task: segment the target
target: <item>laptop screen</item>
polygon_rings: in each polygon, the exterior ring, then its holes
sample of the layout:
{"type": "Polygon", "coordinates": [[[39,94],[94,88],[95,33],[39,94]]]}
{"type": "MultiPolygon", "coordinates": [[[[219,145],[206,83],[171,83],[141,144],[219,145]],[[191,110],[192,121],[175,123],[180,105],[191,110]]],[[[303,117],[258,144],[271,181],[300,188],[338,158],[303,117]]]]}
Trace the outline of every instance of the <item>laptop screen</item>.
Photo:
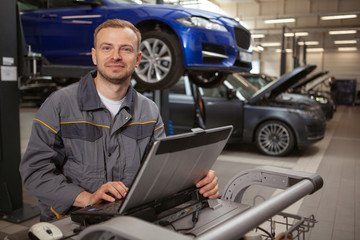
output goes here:
{"type": "Polygon", "coordinates": [[[214,128],[206,130],[201,130],[183,134],[175,135],[156,140],[153,144],[142,165],[119,211],[122,214],[130,209],[152,201],[164,198],[193,186],[204,177],[211,168],[227,142],[232,130],[232,126],[226,126],[224,127],[214,128]]]}

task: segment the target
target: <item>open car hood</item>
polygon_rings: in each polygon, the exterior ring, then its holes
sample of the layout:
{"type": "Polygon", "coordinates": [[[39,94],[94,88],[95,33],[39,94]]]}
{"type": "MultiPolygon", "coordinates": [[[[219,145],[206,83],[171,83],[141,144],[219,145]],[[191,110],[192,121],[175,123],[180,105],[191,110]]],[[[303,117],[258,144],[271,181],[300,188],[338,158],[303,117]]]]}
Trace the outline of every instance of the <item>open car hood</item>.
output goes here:
{"type": "Polygon", "coordinates": [[[295,91],[299,91],[302,87],[311,82],[329,73],[327,72],[329,71],[324,71],[326,72],[321,72],[314,74],[314,75],[307,78],[301,80],[294,84],[291,88],[295,91]]]}
{"type": "Polygon", "coordinates": [[[280,94],[286,91],[298,81],[303,78],[311,72],[316,68],[316,65],[306,65],[299,67],[288,73],[283,75],[277,80],[270,83],[255,93],[248,101],[249,104],[253,104],[265,97],[268,98],[274,98],[280,94]]]}
{"type": "Polygon", "coordinates": [[[305,91],[309,91],[313,89],[320,84],[326,81],[329,81],[330,77],[330,76],[326,74],[314,80],[308,84],[306,85],[305,90],[305,91]]]}

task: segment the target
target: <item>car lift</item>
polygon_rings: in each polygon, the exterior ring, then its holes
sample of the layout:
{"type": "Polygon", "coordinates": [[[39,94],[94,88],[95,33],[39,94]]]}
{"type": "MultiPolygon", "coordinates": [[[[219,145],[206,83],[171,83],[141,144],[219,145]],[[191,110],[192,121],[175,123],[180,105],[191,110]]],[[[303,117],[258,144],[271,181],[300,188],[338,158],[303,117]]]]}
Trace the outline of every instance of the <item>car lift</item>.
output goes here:
{"type": "Polygon", "coordinates": [[[0,9],[0,19],[2,35],[2,41],[0,47],[1,75],[0,86],[0,219],[12,222],[19,223],[40,214],[37,207],[33,207],[23,204],[22,193],[22,187],[21,178],[18,170],[21,156],[20,149],[19,107],[19,92],[17,79],[19,66],[17,46],[19,32],[18,24],[16,1],[10,0],[4,0],[0,9]]]}

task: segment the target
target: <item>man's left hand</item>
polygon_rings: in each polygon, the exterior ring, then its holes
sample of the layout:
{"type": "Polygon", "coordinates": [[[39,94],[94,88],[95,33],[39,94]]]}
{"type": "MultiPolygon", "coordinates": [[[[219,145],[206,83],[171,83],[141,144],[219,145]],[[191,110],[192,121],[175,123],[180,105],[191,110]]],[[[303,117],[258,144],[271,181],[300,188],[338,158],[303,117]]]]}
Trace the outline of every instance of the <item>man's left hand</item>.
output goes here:
{"type": "Polygon", "coordinates": [[[220,195],[220,193],[218,191],[218,178],[216,175],[215,171],[211,170],[209,170],[206,176],[200,181],[196,184],[196,187],[200,188],[199,191],[199,193],[203,195],[204,197],[208,197],[210,199],[214,199],[219,197],[220,195]]]}

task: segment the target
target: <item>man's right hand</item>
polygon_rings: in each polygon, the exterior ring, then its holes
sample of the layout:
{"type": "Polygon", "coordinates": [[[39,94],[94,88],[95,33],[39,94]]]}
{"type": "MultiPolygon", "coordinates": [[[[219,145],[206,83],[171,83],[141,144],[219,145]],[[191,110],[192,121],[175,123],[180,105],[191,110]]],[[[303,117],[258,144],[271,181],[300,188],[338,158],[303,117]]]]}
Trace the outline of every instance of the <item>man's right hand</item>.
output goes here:
{"type": "Polygon", "coordinates": [[[125,197],[126,193],[127,193],[128,189],[122,182],[108,182],[104,184],[96,191],[97,192],[91,193],[84,191],[79,194],[76,198],[73,204],[73,206],[82,207],[99,203],[103,200],[110,202],[114,202],[116,199],[120,199],[124,197],[125,197]]]}

